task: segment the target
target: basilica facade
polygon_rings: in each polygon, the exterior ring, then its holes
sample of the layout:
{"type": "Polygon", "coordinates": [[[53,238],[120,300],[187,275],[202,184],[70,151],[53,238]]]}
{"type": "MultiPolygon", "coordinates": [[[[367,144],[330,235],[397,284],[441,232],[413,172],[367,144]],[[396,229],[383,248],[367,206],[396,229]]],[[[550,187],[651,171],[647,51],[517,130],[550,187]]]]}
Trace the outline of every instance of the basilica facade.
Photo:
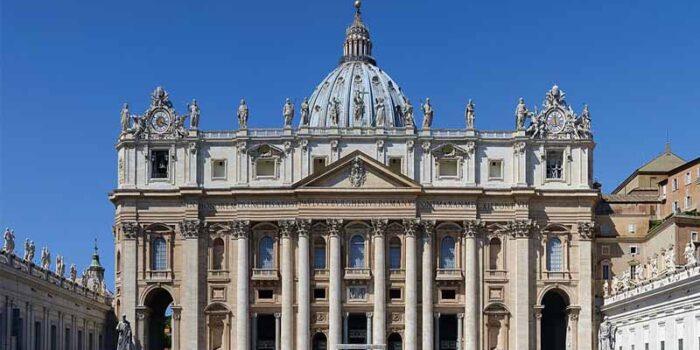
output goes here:
{"type": "Polygon", "coordinates": [[[133,116],[126,105],[122,110],[122,131],[116,145],[118,156],[118,186],[109,196],[115,206],[116,312],[131,321],[137,349],[320,349],[339,349],[344,344],[373,344],[395,349],[500,349],[594,349],[593,208],[601,195],[592,182],[594,145],[588,108],[575,112],[557,85],[547,91],[541,109],[530,112],[521,98],[514,115],[502,118],[513,129],[495,132],[476,129],[474,103],[467,103],[464,129],[433,128],[435,113],[428,98],[414,108],[406,93],[378,66],[367,26],[363,22],[358,1],[354,21],[348,26],[340,63],[298,107],[287,100],[280,115],[281,128],[257,129],[247,127],[255,117],[243,100],[238,109],[238,127],[228,131],[200,130],[200,111],[195,100],[179,115],[163,87],[154,90],[147,111],[133,116]]]}

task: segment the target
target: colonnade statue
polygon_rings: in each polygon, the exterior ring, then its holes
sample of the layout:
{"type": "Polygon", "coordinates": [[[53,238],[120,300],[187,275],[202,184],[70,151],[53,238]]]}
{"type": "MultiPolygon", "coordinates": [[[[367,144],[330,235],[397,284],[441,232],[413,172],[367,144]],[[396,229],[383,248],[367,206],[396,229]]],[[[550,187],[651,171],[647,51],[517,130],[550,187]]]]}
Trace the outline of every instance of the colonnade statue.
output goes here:
{"type": "Polygon", "coordinates": [[[126,317],[125,313],[117,326],[116,329],[118,335],[117,350],[133,350],[132,332],[130,324],[126,317]]]}

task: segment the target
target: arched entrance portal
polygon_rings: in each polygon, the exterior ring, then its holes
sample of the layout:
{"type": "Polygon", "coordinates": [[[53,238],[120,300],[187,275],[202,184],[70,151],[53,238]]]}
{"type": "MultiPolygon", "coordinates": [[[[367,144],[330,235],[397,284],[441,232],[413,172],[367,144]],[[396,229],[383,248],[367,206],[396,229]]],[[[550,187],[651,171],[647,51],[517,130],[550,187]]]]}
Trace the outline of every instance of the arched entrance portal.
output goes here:
{"type": "Polygon", "coordinates": [[[320,332],[314,335],[312,343],[312,349],[315,350],[326,350],[327,348],[327,339],[324,333],[320,332]]]}
{"type": "Polygon", "coordinates": [[[154,350],[160,350],[169,349],[173,346],[171,337],[172,331],[172,313],[169,308],[173,301],[173,299],[169,292],[162,288],[158,288],[151,291],[147,296],[143,303],[147,310],[144,320],[145,324],[144,331],[145,331],[143,349],[154,350]]]}
{"type": "Polygon", "coordinates": [[[559,350],[566,349],[567,327],[567,308],[569,304],[568,298],[564,292],[557,290],[551,290],[544,295],[541,305],[543,306],[541,324],[541,332],[540,336],[541,342],[541,350],[559,350]]]}
{"type": "Polygon", "coordinates": [[[402,348],[402,338],[400,334],[396,333],[392,333],[388,338],[388,350],[401,350],[402,348]]]}

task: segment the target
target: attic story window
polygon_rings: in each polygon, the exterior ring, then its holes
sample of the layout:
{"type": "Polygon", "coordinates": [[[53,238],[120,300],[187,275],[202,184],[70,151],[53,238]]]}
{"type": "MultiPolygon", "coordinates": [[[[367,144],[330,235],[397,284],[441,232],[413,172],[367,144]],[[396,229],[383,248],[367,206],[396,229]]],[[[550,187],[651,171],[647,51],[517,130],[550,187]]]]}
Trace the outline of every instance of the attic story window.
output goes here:
{"type": "Polygon", "coordinates": [[[156,179],[164,179],[168,178],[169,158],[169,150],[153,150],[151,153],[151,178],[156,179]]]}
{"type": "Polygon", "coordinates": [[[438,165],[439,167],[439,177],[458,177],[458,160],[454,159],[444,159],[439,161],[438,165]]]}
{"type": "Polygon", "coordinates": [[[488,171],[489,179],[502,179],[503,177],[503,164],[502,160],[489,160],[489,166],[488,171]]]}
{"type": "Polygon", "coordinates": [[[275,173],[276,163],[274,159],[258,159],[256,162],[256,177],[275,177],[275,173]]]}
{"type": "Polygon", "coordinates": [[[312,173],[317,173],[324,170],[326,166],[326,158],[324,157],[314,157],[313,160],[312,173]]]}

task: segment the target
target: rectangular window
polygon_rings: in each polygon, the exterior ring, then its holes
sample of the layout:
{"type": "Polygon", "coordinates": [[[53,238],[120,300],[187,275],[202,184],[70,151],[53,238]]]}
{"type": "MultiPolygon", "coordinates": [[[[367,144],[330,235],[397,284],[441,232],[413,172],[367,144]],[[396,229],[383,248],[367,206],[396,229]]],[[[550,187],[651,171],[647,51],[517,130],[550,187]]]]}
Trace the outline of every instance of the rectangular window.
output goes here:
{"type": "Polygon", "coordinates": [[[455,159],[444,159],[439,161],[439,177],[458,177],[458,166],[459,162],[455,159]]]}
{"type": "Polygon", "coordinates": [[[169,161],[169,150],[152,150],[151,153],[151,178],[156,179],[168,179],[169,161]]]}
{"type": "Polygon", "coordinates": [[[389,291],[389,293],[390,299],[395,300],[400,300],[401,298],[401,289],[399,288],[391,288],[389,291]]]}
{"type": "Polygon", "coordinates": [[[685,184],[690,184],[692,181],[691,173],[689,172],[687,172],[685,176],[685,184]]]}
{"type": "Polygon", "coordinates": [[[612,232],[612,228],[610,224],[602,224],[600,227],[601,233],[606,235],[611,233],[612,232]]]}
{"type": "Polygon", "coordinates": [[[448,300],[452,300],[456,299],[456,291],[452,289],[442,289],[441,292],[441,299],[448,300]]]}
{"type": "Polygon", "coordinates": [[[316,173],[320,172],[324,170],[326,166],[326,158],[324,157],[314,157],[313,160],[312,169],[312,173],[316,173]]]}
{"type": "Polygon", "coordinates": [[[273,290],[269,289],[262,289],[258,290],[258,299],[265,299],[269,300],[273,299],[273,290]]]}
{"type": "Polygon", "coordinates": [[[628,227],[628,233],[633,234],[637,233],[636,232],[636,224],[629,224],[628,227]]]}
{"type": "Polygon", "coordinates": [[[610,254],[610,246],[606,245],[603,245],[601,248],[601,254],[604,256],[609,256],[610,254]]]}
{"type": "Polygon", "coordinates": [[[633,255],[639,254],[638,253],[638,247],[636,246],[630,246],[629,249],[630,254],[633,255]]]}
{"type": "Polygon", "coordinates": [[[693,231],[692,233],[691,231],[691,238],[692,242],[696,243],[700,242],[700,236],[698,232],[693,231]]]}
{"type": "Polygon", "coordinates": [[[276,173],[276,161],[273,159],[258,159],[255,164],[256,165],[255,170],[256,177],[260,177],[271,178],[275,177],[276,173]]]}
{"type": "Polygon", "coordinates": [[[325,300],[326,298],[326,289],[324,288],[315,288],[313,294],[314,292],[314,299],[319,300],[325,300]]]}
{"type": "Polygon", "coordinates": [[[390,157],[389,160],[389,169],[398,174],[402,174],[402,158],[400,157],[390,157]]]}
{"type": "Polygon", "coordinates": [[[501,160],[489,160],[489,168],[488,166],[489,174],[489,179],[502,179],[503,177],[503,161],[501,160]]]}
{"type": "Polygon", "coordinates": [[[563,151],[546,151],[546,179],[563,179],[563,151]]]}
{"type": "Polygon", "coordinates": [[[665,185],[663,186],[662,187],[662,198],[666,198],[667,192],[667,186],[665,185]]]}
{"type": "Polygon", "coordinates": [[[35,344],[35,350],[40,350],[41,348],[41,341],[42,341],[41,337],[42,333],[41,328],[41,323],[35,321],[34,324],[35,344]]]}
{"type": "Polygon", "coordinates": [[[672,190],[674,191],[678,190],[678,181],[675,177],[672,181],[672,190]]]}
{"type": "Polygon", "coordinates": [[[212,179],[219,180],[225,180],[227,176],[226,167],[226,160],[212,160],[212,179]]]}
{"type": "Polygon", "coordinates": [[[692,206],[692,197],[690,196],[686,196],[685,199],[685,207],[686,209],[690,209],[692,206]]]}
{"type": "Polygon", "coordinates": [[[64,343],[65,349],[69,349],[71,348],[71,344],[70,340],[71,336],[71,332],[70,328],[66,328],[64,332],[64,343]]]}
{"type": "Polygon", "coordinates": [[[326,255],[325,246],[315,246],[314,249],[314,269],[320,269],[318,270],[326,269],[326,255]]]}
{"type": "Polygon", "coordinates": [[[58,348],[57,329],[55,325],[53,325],[51,326],[50,337],[50,349],[53,350],[57,350],[58,348]]]}
{"type": "Polygon", "coordinates": [[[89,350],[94,350],[94,337],[93,333],[89,333],[88,340],[89,340],[88,347],[89,350]]]}
{"type": "Polygon", "coordinates": [[[78,331],[77,346],[78,350],[83,350],[83,334],[81,330],[78,331]]]}
{"type": "Polygon", "coordinates": [[[672,205],[672,209],[673,213],[679,213],[680,211],[680,209],[678,201],[674,201],[672,205]]]}
{"type": "Polygon", "coordinates": [[[636,265],[631,265],[630,268],[630,276],[636,276],[636,265]]]}
{"type": "Polygon", "coordinates": [[[678,339],[678,348],[676,349],[680,350],[683,350],[683,339],[678,339]]]}

